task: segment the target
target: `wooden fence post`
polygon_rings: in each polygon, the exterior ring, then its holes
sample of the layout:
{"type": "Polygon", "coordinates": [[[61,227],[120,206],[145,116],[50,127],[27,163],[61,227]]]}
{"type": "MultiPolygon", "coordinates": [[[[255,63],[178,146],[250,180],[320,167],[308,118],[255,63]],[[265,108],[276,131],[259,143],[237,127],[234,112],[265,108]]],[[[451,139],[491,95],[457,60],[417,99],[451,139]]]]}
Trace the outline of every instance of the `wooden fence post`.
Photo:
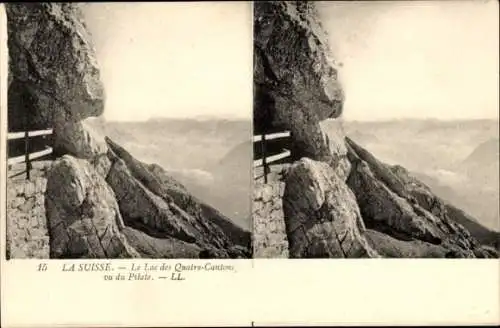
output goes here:
{"type": "Polygon", "coordinates": [[[266,158],[266,144],[265,133],[263,133],[262,136],[261,144],[262,154],[262,162],[264,174],[264,183],[268,184],[266,183],[268,182],[267,177],[268,170],[266,158]]]}
{"type": "Polygon", "coordinates": [[[30,172],[29,153],[29,138],[28,131],[25,131],[25,156],[26,174],[26,179],[29,180],[30,180],[30,172]]]}
{"type": "Polygon", "coordinates": [[[29,150],[30,152],[29,145],[29,136],[28,117],[29,115],[27,110],[26,109],[25,120],[25,135],[24,139],[25,147],[25,155],[26,175],[26,179],[30,181],[30,171],[31,167],[29,159],[29,150]]]}

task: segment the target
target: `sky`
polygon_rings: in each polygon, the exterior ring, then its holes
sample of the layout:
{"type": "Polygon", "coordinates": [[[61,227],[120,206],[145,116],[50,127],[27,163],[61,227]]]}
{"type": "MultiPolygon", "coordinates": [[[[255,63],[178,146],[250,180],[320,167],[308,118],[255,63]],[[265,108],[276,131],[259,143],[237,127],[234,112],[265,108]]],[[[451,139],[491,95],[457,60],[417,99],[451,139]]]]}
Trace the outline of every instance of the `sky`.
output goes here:
{"type": "Polygon", "coordinates": [[[138,121],[156,117],[190,117],[251,118],[252,108],[252,11],[250,3],[151,3],[90,3],[83,6],[85,19],[94,43],[106,93],[106,102],[104,116],[107,120],[138,121]]]}
{"type": "Polygon", "coordinates": [[[499,35],[498,1],[419,1],[332,2],[318,3],[322,23],[329,35],[329,41],[334,57],[343,64],[339,72],[346,96],[343,115],[345,119],[358,120],[378,120],[410,118],[459,119],[484,118],[498,118],[499,104],[499,35]]]}

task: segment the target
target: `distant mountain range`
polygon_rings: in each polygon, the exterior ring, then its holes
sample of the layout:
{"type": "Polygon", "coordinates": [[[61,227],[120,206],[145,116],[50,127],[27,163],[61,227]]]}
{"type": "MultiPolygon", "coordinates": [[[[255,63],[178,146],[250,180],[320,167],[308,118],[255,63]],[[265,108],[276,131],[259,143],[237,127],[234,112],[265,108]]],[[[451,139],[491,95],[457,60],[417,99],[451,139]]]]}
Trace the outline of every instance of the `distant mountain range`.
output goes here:
{"type": "Polygon", "coordinates": [[[102,135],[106,135],[126,146],[129,151],[137,158],[149,163],[157,163],[182,183],[197,197],[208,203],[246,229],[250,229],[250,210],[252,147],[248,148],[246,142],[251,140],[251,121],[240,119],[220,119],[209,117],[191,119],[154,118],[143,122],[106,122],[101,119],[91,120],[92,129],[102,135]]]}
{"type": "Polygon", "coordinates": [[[493,170],[488,170],[488,173],[498,173],[498,170],[495,170],[494,166],[498,166],[500,151],[499,149],[500,145],[499,138],[492,138],[478,145],[464,161],[460,165],[461,169],[470,172],[475,169],[479,170],[480,169],[490,168],[493,170]]]}
{"type": "MultiPolygon", "coordinates": [[[[346,134],[363,144],[381,159],[407,167],[419,179],[430,186],[436,194],[479,220],[479,223],[490,229],[498,230],[498,151],[499,147],[498,130],[498,121],[490,120],[456,121],[416,120],[397,120],[381,122],[343,122],[346,134]]],[[[97,120],[91,124],[100,134],[107,135],[127,146],[133,155],[146,161],[160,164],[190,189],[196,196],[210,204],[243,226],[249,227],[252,161],[251,122],[243,120],[216,119],[207,117],[205,121],[198,119],[177,119],[155,118],[145,122],[109,122],[105,124],[97,120]]]]}
{"type": "Polygon", "coordinates": [[[344,122],[344,128],[347,134],[364,145],[380,158],[388,162],[401,164],[406,167],[420,180],[428,185],[436,194],[462,210],[466,211],[470,216],[478,219],[480,224],[488,229],[499,230],[499,134],[498,120],[485,120],[457,120],[451,121],[429,120],[399,120],[379,122],[356,122],[348,121],[344,122]]]}

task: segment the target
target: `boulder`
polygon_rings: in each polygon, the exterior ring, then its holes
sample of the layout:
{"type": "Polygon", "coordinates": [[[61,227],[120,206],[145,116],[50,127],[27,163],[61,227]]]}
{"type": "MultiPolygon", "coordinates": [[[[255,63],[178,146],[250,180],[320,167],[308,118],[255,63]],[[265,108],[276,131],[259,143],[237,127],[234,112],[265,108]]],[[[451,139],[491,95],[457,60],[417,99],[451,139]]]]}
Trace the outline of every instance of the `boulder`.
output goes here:
{"type": "Polygon", "coordinates": [[[289,246],[290,258],[343,258],[378,257],[377,253],[368,243],[364,236],[365,227],[355,197],[343,180],[339,178],[328,164],[304,158],[292,165],[287,175],[283,199],[284,216],[289,246]]]}
{"type": "Polygon", "coordinates": [[[87,124],[86,120],[76,122],[70,121],[61,124],[57,124],[54,128],[54,141],[53,148],[55,157],[67,154],[71,155],[75,157],[89,160],[103,177],[106,177],[111,165],[111,163],[107,155],[108,149],[107,145],[103,137],[96,132],[87,124]]]}
{"type": "Polygon", "coordinates": [[[103,137],[100,136],[89,127],[85,120],[76,122],[68,121],[61,125],[56,126],[54,130],[54,152],[57,154],[68,154],[78,158],[91,159],[98,155],[107,153],[107,145],[103,137]]]}
{"type": "Polygon", "coordinates": [[[65,155],[54,162],[52,167],[48,174],[45,201],[46,212],[50,241],[50,258],[128,258],[139,257],[139,253],[131,246],[123,234],[124,224],[113,192],[101,175],[97,173],[88,161],[65,155]]]}

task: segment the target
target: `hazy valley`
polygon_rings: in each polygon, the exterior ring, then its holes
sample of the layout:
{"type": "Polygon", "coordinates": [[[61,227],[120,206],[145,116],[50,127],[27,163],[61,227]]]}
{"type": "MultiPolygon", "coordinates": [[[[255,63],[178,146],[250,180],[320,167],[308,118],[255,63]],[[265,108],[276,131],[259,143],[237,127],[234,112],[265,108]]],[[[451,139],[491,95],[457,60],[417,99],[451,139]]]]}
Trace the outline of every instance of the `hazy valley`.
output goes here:
{"type": "Polygon", "coordinates": [[[128,122],[106,121],[102,119],[89,119],[88,123],[96,133],[107,136],[121,144],[135,157],[147,163],[155,163],[160,165],[187,188],[192,194],[216,208],[240,226],[248,230],[251,225],[250,211],[251,177],[251,169],[252,161],[251,146],[248,142],[251,135],[251,121],[216,119],[175,119],[157,118],[142,122],[128,122]]]}
{"type": "Polygon", "coordinates": [[[436,120],[393,120],[395,121],[373,122],[345,121],[344,126],[346,134],[363,145],[377,157],[389,164],[398,164],[408,169],[416,177],[429,186],[437,195],[470,214],[478,220],[480,224],[490,229],[499,231],[499,129],[497,120],[440,121],[436,120]]]}
{"type": "MultiPolygon", "coordinates": [[[[425,120],[395,120],[378,122],[344,121],[343,125],[346,134],[362,144],[377,157],[389,164],[399,164],[406,168],[427,185],[439,196],[472,215],[482,225],[493,230],[499,231],[499,156],[498,121],[492,120],[452,121],[425,120]]],[[[108,122],[104,125],[102,120],[91,120],[91,125],[99,134],[106,134],[129,149],[132,154],[145,162],[160,164],[189,189],[196,196],[217,208],[242,227],[249,228],[251,219],[250,199],[252,178],[252,146],[248,141],[251,134],[251,125],[246,121],[207,119],[154,119],[144,122],[108,122]]]]}

